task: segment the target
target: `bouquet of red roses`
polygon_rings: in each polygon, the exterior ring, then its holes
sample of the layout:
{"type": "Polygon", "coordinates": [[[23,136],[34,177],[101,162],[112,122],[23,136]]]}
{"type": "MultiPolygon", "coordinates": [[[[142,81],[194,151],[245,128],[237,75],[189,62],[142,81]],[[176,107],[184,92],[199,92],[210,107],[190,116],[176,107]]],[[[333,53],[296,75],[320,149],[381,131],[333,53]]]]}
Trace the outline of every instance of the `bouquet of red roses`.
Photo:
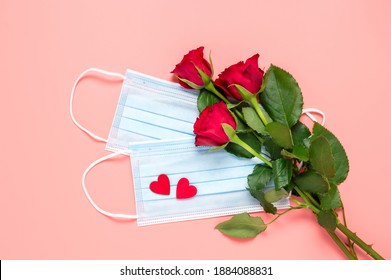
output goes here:
{"type": "Polygon", "coordinates": [[[317,221],[325,230],[349,259],[357,259],[356,246],[362,249],[375,259],[384,259],[373,248],[361,239],[347,227],[344,209],[338,187],[348,177],[349,163],[345,151],[337,137],[319,123],[315,122],[312,131],[299,120],[303,110],[303,97],[297,82],[290,73],[272,64],[265,73],[258,66],[258,54],[227,68],[213,81],[213,65],[210,57],[208,62],[203,55],[203,47],[199,47],[185,55],[173,71],[182,86],[200,90],[197,105],[200,114],[194,124],[195,146],[213,146],[212,150],[223,149],[239,157],[251,158],[256,157],[264,163],[257,164],[247,178],[249,193],[259,201],[265,212],[277,215],[272,221],[266,224],[260,217],[253,217],[246,213],[235,215],[229,220],[219,224],[215,227],[226,235],[242,238],[255,237],[281,216],[293,210],[308,208],[317,216],[317,221]],[[273,203],[291,194],[292,206],[279,214],[273,203]],[[272,179],[274,183],[274,188],[265,188],[272,179]],[[346,237],[345,241],[341,240],[341,235],[346,237]]]}

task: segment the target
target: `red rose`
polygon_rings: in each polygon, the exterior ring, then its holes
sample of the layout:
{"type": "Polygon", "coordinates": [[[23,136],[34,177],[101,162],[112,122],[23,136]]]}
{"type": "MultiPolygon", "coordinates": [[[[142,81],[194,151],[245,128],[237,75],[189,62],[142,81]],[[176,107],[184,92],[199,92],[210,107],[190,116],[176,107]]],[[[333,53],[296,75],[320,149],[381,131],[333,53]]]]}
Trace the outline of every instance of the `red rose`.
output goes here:
{"type": "Polygon", "coordinates": [[[195,146],[220,146],[225,144],[229,142],[229,138],[224,131],[222,124],[226,124],[230,125],[234,129],[236,129],[236,123],[233,117],[227,108],[224,102],[221,101],[205,108],[201,113],[197,119],[194,125],[194,134],[196,135],[195,142],[195,146]]]}
{"type": "Polygon", "coordinates": [[[258,62],[259,54],[255,54],[255,55],[248,59],[247,59],[245,63],[242,61],[225,69],[218,77],[214,84],[223,90],[227,97],[231,97],[237,100],[243,100],[243,99],[236,87],[229,85],[237,84],[242,86],[250,92],[254,94],[258,92],[261,87],[263,79],[264,72],[258,67],[258,62]]]}
{"type": "Polygon", "coordinates": [[[197,67],[207,75],[211,78],[212,72],[211,66],[209,62],[203,58],[203,51],[204,47],[200,47],[192,51],[185,55],[180,63],[176,65],[175,69],[171,73],[175,74],[179,78],[179,82],[183,87],[188,88],[193,88],[187,84],[180,79],[184,79],[200,87],[204,87],[204,82],[202,78],[196,68],[197,67]]]}

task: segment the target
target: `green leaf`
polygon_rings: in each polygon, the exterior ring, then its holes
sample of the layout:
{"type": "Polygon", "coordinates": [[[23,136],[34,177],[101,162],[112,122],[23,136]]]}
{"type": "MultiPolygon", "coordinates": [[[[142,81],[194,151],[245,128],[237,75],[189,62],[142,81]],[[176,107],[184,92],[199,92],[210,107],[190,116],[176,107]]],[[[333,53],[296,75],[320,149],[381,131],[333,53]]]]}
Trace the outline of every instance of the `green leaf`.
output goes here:
{"type": "Polygon", "coordinates": [[[292,179],[291,181],[288,185],[283,188],[285,190],[289,193],[293,194],[294,195],[299,196],[299,195],[295,190],[294,188],[297,186],[293,183],[292,179]]]}
{"type": "Polygon", "coordinates": [[[194,83],[189,80],[182,78],[181,78],[178,76],[176,76],[179,80],[185,83],[190,87],[194,89],[200,90],[200,89],[204,88],[204,85],[200,86],[194,83]]]}
{"type": "Polygon", "coordinates": [[[252,238],[256,236],[260,233],[266,230],[267,226],[260,217],[252,217],[246,213],[242,213],[233,216],[230,220],[223,222],[214,227],[224,234],[229,236],[241,238],[252,238]]]}
{"type": "Polygon", "coordinates": [[[208,83],[212,82],[211,81],[211,77],[204,72],[198,67],[194,64],[194,66],[196,69],[198,73],[201,77],[201,78],[203,82],[205,87],[208,83]]]}
{"type": "Polygon", "coordinates": [[[237,133],[240,132],[249,132],[252,130],[247,126],[248,125],[243,122],[243,120],[242,122],[240,118],[237,118],[234,114],[234,118],[236,123],[236,129],[237,133]]]}
{"type": "Polygon", "coordinates": [[[263,135],[266,135],[267,133],[265,127],[263,123],[257,114],[255,110],[251,107],[247,107],[242,109],[243,114],[246,122],[250,128],[263,135]]]}
{"type": "Polygon", "coordinates": [[[331,185],[330,188],[330,190],[322,196],[321,196],[320,200],[321,208],[324,210],[336,209],[340,207],[341,207],[341,203],[340,194],[338,189],[335,185],[331,185]]]}
{"type": "Polygon", "coordinates": [[[275,160],[272,163],[273,175],[275,187],[276,190],[278,190],[287,185],[288,185],[291,180],[293,167],[292,163],[290,160],[282,159],[283,158],[275,160]]]}
{"type": "Polygon", "coordinates": [[[278,201],[282,199],[283,198],[288,197],[289,194],[288,193],[284,188],[279,189],[281,190],[277,190],[274,188],[271,189],[264,192],[264,197],[267,202],[273,203],[278,201]]]}
{"type": "Polygon", "coordinates": [[[336,171],[335,175],[328,180],[336,185],[338,185],[343,182],[346,178],[348,174],[349,170],[349,162],[345,151],[342,145],[338,139],[328,130],[318,123],[314,123],[313,136],[310,140],[315,141],[318,137],[322,136],[326,138],[330,145],[332,155],[334,159],[334,166],[336,171]]]}
{"type": "Polygon", "coordinates": [[[294,146],[293,149],[292,154],[298,159],[305,162],[309,160],[309,152],[307,148],[303,145],[296,145],[298,146],[294,146]]]}
{"type": "Polygon", "coordinates": [[[309,160],[309,152],[307,148],[305,146],[301,145],[299,146],[294,146],[292,152],[287,152],[289,151],[283,150],[281,151],[281,155],[282,155],[289,158],[294,158],[305,162],[309,160]]]}
{"type": "Polygon", "coordinates": [[[252,173],[247,177],[247,181],[250,189],[255,191],[259,191],[264,189],[267,184],[269,184],[273,175],[273,172],[271,168],[262,164],[256,164],[254,168],[252,173]]]}
{"type": "Polygon", "coordinates": [[[326,193],[329,189],[329,185],[326,178],[325,178],[321,175],[320,174],[313,171],[308,171],[306,172],[301,174],[295,177],[294,181],[299,188],[304,191],[314,193],[326,193]]]}
{"type": "Polygon", "coordinates": [[[309,159],[311,164],[313,168],[321,174],[328,178],[332,178],[336,172],[334,164],[334,158],[332,154],[331,147],[327,139],[323,136],[319,136],[314,140],[312,141],[310,146],[309,153],[309,159]]]}
{"type": "Polygon", "coordinates": [[[282,148],[275,143],[271,138],[272,137],[266,137],[264,142],[263,145],[268,153],[271,159],[274,160],[281,158],[281,152],[282,148]]]}
{"type": "Polygon", "coordinates": [[[213,147],[208,150],[208,152],[212,152],[220,150],[226,148],[229,143],[229,142],[220,146],[213,147]]]}
{"type": "Polygon", "coordinates": [[[264,191],[265,186],[270,183],[273,173],[271,168],[262,164],[259,164],[254,167],[252,174],[248,175],[247,179],[249,188],[248,190],[253,197],[259,201],[265,212],[275,214],[277,211],[276,207],[270,202],[266,199],[264,191]]]}
{"type": "Polygon", "coordinates": [[[261,96],[262,104],[273,120],[291,127],[296,124],[300,117],[302,112],[303,103],[303,99],[301,91],[296,81],[291,74],[276,66],[271,65],[265,74],[264,81],[266,84],[261,96]]]}
{"type": "Polygon", "coordinates": [[[231,103],[227,104],[227,108],[230,110],[235,108],[244,106],[248,107],[249,106],[245,101],[241,101],[237,103],[231,103]]]}
{"type": "Polygon", "coordinates": [[[263,208],[266,213],[276,214],[277,212],[277,208],[271,203],[266,200],[265,196],[265,192],[263,190],[259,190],[248,188],[250,189],[248,189],[251,195],[260,202],[260,204],[263,208]]]}
{"type": "Polygon", "coordinates": [[[267,123],[269,123],[273,122],[273,120],[269,115],[265,109],[260,105],[260,108],[264,116],[267,121],[267,123]]]}
{"type": "MultiPolygon", "coordinates": [[[[257,152],[259,153],[261,150],[261,144],[255,135],[251,132],[238,132],[236,133],[239,138],[246,143],[257,152]]],[[[251,158],[255,157],[249,152],[239,145],[235,143],[229,142],[227,146],[225,147],[226,151],[233,154],[238,157],[251,158]]]]}
{"type": "Polygon", "coordinates": [[[228,87],[233,86],[235,86],[238,91],[243,99],[244,100],[249,101],[254,95],[254,94],[250,92],[244,87],[238,84],[231,84],[233,85],[229,85],[228,87]]]}
{"type": "Polygon", "coordinates": [[[209,61],[211,68],[211,73],[210,77],[213,77],[214,73],[214,68],[212,59],[211,50],[209,53],[209,61]]]}
{"type": "Polygon", "coordinates": [[[337,225],[337,221],[336,217],[332,211],[330,210],[321,210],[318,214],[318,223],[328,231],[332,231],[331,232],[335,231],[337,225]]]}
{"type": "Polygon", "coordinates": [[[266,131],[270,134],[275,143],[284,148],[285,148],[289,149],[293,147],[293,142],[291,132],[289,127],[283,124],[276,122],[271,122],[273,123],[269,123],[266,127],[266,131]]]}
{"type": "Polygon", "coordinates": [[[209,91],[205,89],[201,89],[199,96],[198,94],[197,103],[197,107],[199,112],[201,112],[208,106],[210,106],[220,101],[220,100],[216,95],[209,91]]]}
{"type": "Polygon", "coordinates": [[[299,121],[291,128],[291,132],[294,145],[294,146],[299,145],[304,145],[304,140],[310,137],[311,133],[307,126],[302,123],[299,121]]]}
{"type": "Polygon", "coordinates": [[[230,125],[225,123],[222,123],[221,126],[222,126],[225,133],[228,137],[229,139],[233,138],[236,134],[236,132],[234,128],[230,125]]]}

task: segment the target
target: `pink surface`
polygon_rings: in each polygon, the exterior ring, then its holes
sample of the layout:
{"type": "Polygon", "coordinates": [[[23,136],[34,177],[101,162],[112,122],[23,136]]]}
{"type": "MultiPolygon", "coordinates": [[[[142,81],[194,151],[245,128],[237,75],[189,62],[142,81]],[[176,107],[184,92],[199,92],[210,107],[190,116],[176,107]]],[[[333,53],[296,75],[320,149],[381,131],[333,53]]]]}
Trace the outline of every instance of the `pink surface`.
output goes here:
{"type": "MultiPolygon", "coordinates": [[[[237,240],[223,236],[213,227],[227,217],[143,227],[138,227],[135,222],[118,221],[101,216],[88,202],[81,188],[81,176],[85,168],[94,160],[106,154],[103,144],[94,141],[72,124],[69,114],[70,90],[77,76],[86,68],[93,67],[124,73],[127,68],[165,79],[172,79],[170,72],[188,50],[204,44],[207,53],[212,50],[216,73],[234,63],[260,52],[260,66],[266,68],[272,63],[289,70],[297,79],[304,93],[305,107],[321,108],[327,115],[327,125],[342,141],[350,159],[350,175],[341,188],[350,227],[387,258],[391,258],[391,227],[389,222],[391,189],[390,178],[390,98],[391,38],[389,34],[391,4],[386,1],[218,1],[200,0],[191,4],[181,1],[4,1],[0,2],[0,75],[2,100],[0,113],[2,153],[0,175],[0,259],[340,259],[345,258],[307,210],[287,214],[260,236],[251,240],[237,240]]],[[[108,135],[122,83],[89,76],[79,84],[74,103],[75,115],[82,124],[103,137],[108,135]]],[[[116,212],[135,212],[129,158],[123,157],[100,165],[91,172],[87,180],[91,195],[102,208],[116,212]]]]}

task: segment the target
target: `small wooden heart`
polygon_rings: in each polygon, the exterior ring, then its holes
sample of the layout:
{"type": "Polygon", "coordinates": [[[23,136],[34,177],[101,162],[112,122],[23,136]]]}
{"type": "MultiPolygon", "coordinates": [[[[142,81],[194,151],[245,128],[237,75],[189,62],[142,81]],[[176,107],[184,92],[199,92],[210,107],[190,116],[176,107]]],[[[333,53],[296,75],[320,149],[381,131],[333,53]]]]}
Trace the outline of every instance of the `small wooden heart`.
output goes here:
{"type": "Polygon", "coordinates": [[[186,178],[181,178],[178,183],[177,185],[176,194],[176,198],[179,199],[185,199],[193,197],[197,194],[197,188],[194,186],[189,184],[189,180],[186,178]]]}
{"type": "Polygon", "coordinates": [[[170,193],[170,182],[168,176],[164,174],[160,174],[162,175],[159,175],[157,181],[154,181],[150,183],[150,190],[155,193],[157,194],[164,195],[169,195],[170,193]]]}

